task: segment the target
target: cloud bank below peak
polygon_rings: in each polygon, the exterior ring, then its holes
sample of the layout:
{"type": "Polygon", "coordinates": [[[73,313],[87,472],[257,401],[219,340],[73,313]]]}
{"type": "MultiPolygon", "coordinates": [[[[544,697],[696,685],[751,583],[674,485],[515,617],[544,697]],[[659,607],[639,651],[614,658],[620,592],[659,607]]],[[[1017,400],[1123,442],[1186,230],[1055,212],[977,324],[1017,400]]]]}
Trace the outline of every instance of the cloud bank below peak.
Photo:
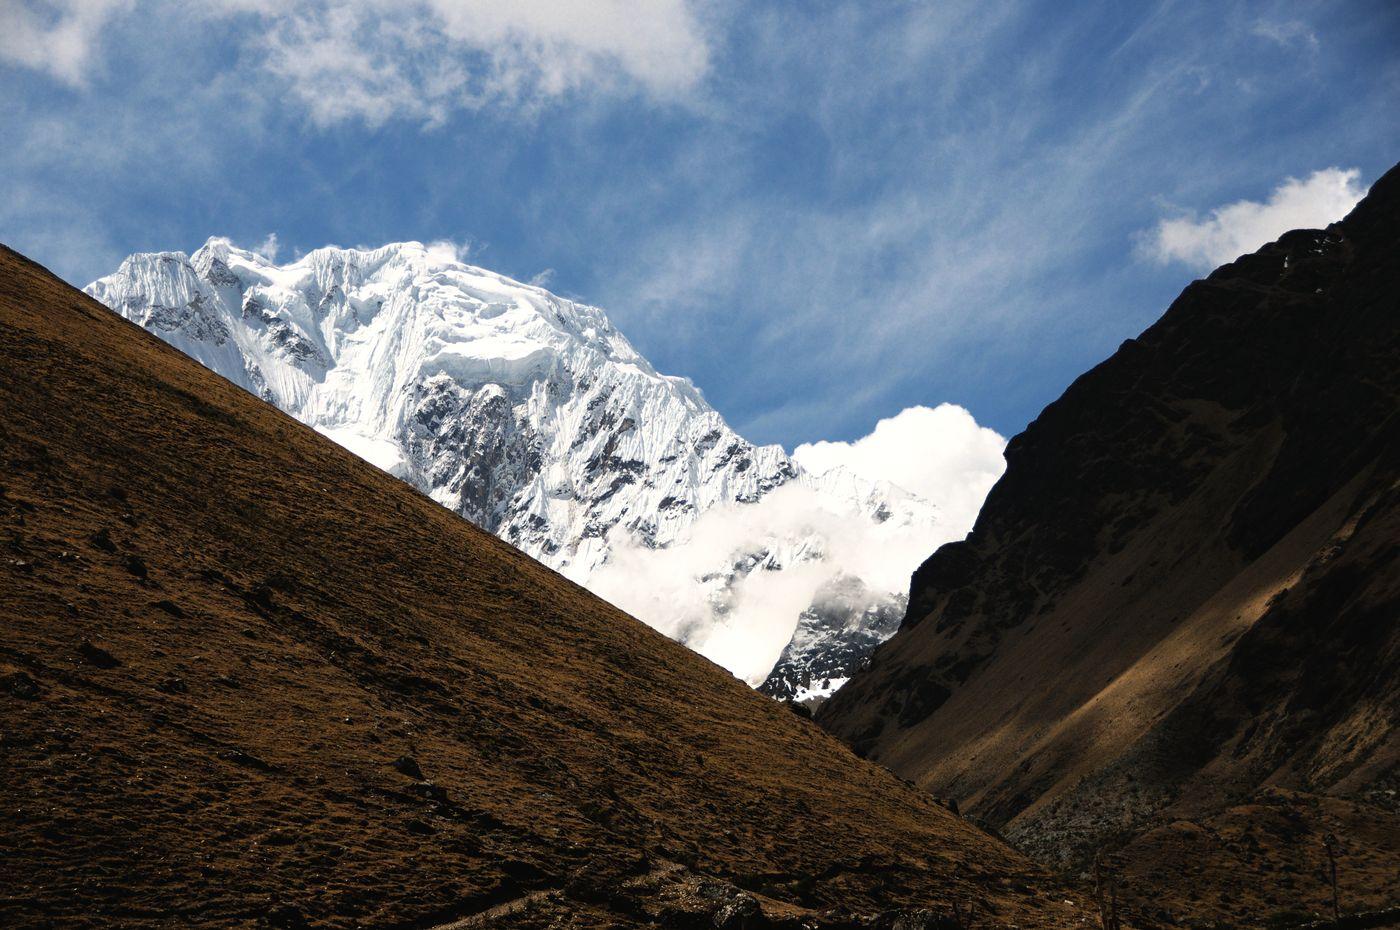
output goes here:
{"type": "Polygon", "coordinates": [[[887,481],[913,493],[937,507],[946,525],[959,537],[969,531],[986,496],[1005,469],[1003,454],[1008,440],[995,431],[979,425],[968,409],[944,402],[936,407],[914,406],[879,421],[870,433],[851,442],[820,441],[798,445],[792,457],[812,474],[820,474],[841,466],[871,481],[887,481]]]}
{"type": "Polygon", "coordinates": [[[682,541],[662,549],[618,545],[610,562],[586,580],[590,589],[756,686],[762,682],[793,634],[796,617],[842,576],[858,577],[873,590],[893,597],[906,594],[911,572],[942,544],[960,539],[969,532],[987,494],[1004,469],[1005,437],[977,423],[967,409],[947,403],[935,407],[913,406],[879,422],[869,434],[851,442],[824,441],[799,445],[792,457],[814,477],[842,468],[872,483],[890,482],[935,506],[937,522],[893,518],[881,523],[798,481],[770,493],[756,503],[718,507],[704,514],[682,541]],[[777,559],[783,571],[756,570],[743,575],[724,591],[702,582],[723,573],[724,568],[756,558],[777,559]]]}

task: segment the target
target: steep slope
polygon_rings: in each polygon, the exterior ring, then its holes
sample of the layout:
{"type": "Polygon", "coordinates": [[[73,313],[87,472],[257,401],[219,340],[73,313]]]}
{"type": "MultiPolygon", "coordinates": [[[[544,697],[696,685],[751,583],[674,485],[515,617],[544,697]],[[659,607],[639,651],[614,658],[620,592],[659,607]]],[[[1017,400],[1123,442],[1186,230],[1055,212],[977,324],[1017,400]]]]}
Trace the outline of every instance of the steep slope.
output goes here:
{"type": "Polygon", "coordinates": [[[212,373],[5,248],[0,251],[0,545],[0,739],[5,775],[0,781],[0,923],[7,927],[220,926],[430,927],[487,914],[499,925],[544,926],[567,915],[579,926],[820,924],[830,926],[895,905],[977,903],[996,925],[1051,926],[1082,915],[1023,858],[734,678],[212,373]]]}
{"type": "Polygon", "coordinates": [[[942,547],[916,572],[903,628],[819,714],[820,721],[863,753],[933,791],[948,795],[1046,862],[1079,867],[1102,848],[1123,850],[1123,868],[1146,882],[1188,878],[1197,902],[1175,902],[1222,919],[1253,918],[1303,902],[1316,909],[1327,892],[1315,878],[1294,882],[1278,857],[1286,844],[1223,847],[1217,819],[1250,804],[1283,806],[1296,821],[1290,856],[1306,850],[1315,869],[1322,860],[1322,835],[1332,829],[1348,844],[1340,874],[1353,905],[1393,903],[1400,876],[1395,850],[1400,714],[1400,507],[1400,175],[1393,169],[1347,219],[1322,231],[1296,231],[1190,285],[1158,323],[1078,380],[1007,448],[1008,467],[966,541],[942,547]],[[1351,822],[1385,823],[1392,843],[1317,814],[1317,794],[1361,805],[1351,822]]]}
{"type": "MultiPolygon", "coordinates": [[[[644,602],[627,599],[637,585],[592,581],[618,550],[643,553],[685,542],[703,514],[760,501],[780,486],[801,482],[856,525],[892,518],[940,539],[934,508],[904,492],[843,476],[808,476],[777,446],[756,447],[735,434],[688,380],[658,374],[599,310],[458,261],[453,252],[409,241],[372,250],[325,247],[283,266],[215,237],[190,256],[177,252],[134,254],[113,274],[90,284],[85,291],[200,362],[547,564],[621,602],[660,630],[672,631],[714,659],[722,656],[706,649],[746,577],[732,566],[763,562],[770,573],[789,563],[794,552],[819,560],[827,547],[821,534],[800,526],[763,548],[744,540],[713,557],[690,581],[690,611],[677,611],[673,596],[644,602]]],[[[788,628],[758,657],[751,648],[728,661],[730,669],[758,684],[793,631],[805,602],[784,618],[788,628]]],[[[866,608],[884,607],[904,593],[871,586],[866,608]]]]}

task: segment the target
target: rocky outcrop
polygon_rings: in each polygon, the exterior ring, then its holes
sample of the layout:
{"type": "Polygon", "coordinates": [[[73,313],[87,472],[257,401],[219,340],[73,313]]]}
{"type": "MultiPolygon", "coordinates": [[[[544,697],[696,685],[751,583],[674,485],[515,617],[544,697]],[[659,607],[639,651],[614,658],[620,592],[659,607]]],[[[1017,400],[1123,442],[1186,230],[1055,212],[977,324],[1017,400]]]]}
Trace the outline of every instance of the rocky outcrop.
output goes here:
{"type": "Polygon", "coordinates": [[[857,578],[840,575],[820,590],[812,606],[801,614],[792,638],[759,690],[778,699],[814,706],[831,695],[865,664],[876,647],[895,633],[906,610],[907,600],[900,595],[882,599],[857,578]]]}

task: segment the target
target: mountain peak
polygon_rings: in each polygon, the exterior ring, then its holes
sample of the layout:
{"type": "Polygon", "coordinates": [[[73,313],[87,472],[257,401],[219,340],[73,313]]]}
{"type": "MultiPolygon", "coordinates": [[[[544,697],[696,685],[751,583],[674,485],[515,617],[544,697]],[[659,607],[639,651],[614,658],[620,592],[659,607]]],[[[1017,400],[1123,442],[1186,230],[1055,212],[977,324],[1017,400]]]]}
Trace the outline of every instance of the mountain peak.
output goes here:
{"type": "MultiPolygon", "coordinates": [[[[367,248],[322,247],[281,264],[224,237],[212,237],[194,253],[147,253],[129,258],[116,273],[89,284],[88,293],[219,373],[547,564],[586,584],[622,549],[645,553],[684,545],[701,517],[720,508],[753,506],[798,479],[817,496],[815,509],[874,526],[932,531],[939,519],[929,505],[899,489],[840,470],[812,478],[778,446],[756,446],[735,433],[688,379],[661,375],[600,310],[465,262],[454,248],[412,241],[367,248]]],[[[721,575],[726,593],[699,594],[702,628],[722,623],[729,605],[757,582],[736,566],[818,560],[833,521],[818,530],[785,517],[780,538],[762,533],[717,552],[686,583],[698,592],[721,575]]],[[[736,650],[728,665],[755,684],[763,679],[807,605],[803,602],[778,621],[788,628],[762,649],[736,650]]],[[[882,604],[896,598],[913,558],[892,584],[870,585],[882,604]]],[[[663,629],[676,620],[626,604],[663,629]]],[[[700,636],[693,624],[676,625],[682,636],[700,636]]]]}

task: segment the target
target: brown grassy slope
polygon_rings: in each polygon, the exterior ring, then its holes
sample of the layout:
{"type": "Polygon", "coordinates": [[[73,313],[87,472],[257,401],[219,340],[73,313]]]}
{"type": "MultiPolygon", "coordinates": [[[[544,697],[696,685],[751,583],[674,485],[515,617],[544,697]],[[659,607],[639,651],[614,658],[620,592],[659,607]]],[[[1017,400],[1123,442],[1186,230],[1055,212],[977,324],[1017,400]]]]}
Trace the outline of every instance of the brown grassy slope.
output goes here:
{"type": "Polygon", "coordinates": [[[246,925],[427,927],[540,891],[546,909],[589,912],[588,924],[629,923],[685,889],[673,881],[622,893],[625,876],[680,865],[679,876],[710,875],[798,906],[869,912],[899,903],[981,900],[1007,922],[1049,926],[1066,908],[1029,862],[715,667],[235,387],[7,249],[0,251],[0,597],[0,926],[246,925]],[[407,755],[421,767],[422,779],[390,764],[407,755]]]}
{"type": "MultiPolygon", "coordinates": [[[[991,822],[1045,862],[1079,868],[1102,846],[1142,853],[1133,868],[1199,898],[1191,910],[1234,920],[1248,911],[1231,885],[1252,868],[1266,876],[1287,854],[1254,864],[1221,856],[1214,901],[1207,876],[1165,869],[1135,836],[1174,823],[1201,825],[1253,799],[1260,785],[1353,798],[1394,828],[1400,735],[1400,174],[1384,177],[1350,217],[1324,231],[1297,231],[1189,286],[1159,322],[1076,382],[1007,448],[1008,467],[967,541],[943,547],[915,574],[906,625],[820,713],[821,722],[866,754],[991,822]]],[[[1350,873],[1371,905],[1396,901],[1400,872],[1393,846],[1359,843],[1350,873]]],[[[1318,855],[1326,825],[1292,838],[1318,855]]],[[[1311,880],[1306,905],[1317,906],[1321,885],[1311,880]]]]}

